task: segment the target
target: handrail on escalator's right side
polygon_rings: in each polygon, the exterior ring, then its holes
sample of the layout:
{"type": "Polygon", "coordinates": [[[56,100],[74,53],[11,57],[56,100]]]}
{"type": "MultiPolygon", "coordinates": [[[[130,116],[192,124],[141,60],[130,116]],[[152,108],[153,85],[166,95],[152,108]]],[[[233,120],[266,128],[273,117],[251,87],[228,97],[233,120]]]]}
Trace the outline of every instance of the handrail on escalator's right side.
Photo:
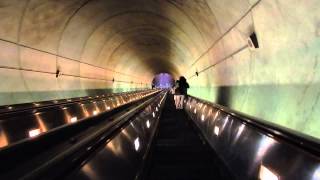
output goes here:
{"type": "Polygon", "coordinates": [[[285,141],[290,143],[300,148],[305,151],[315,155],[320,158],[320,140],[311,136],[298,132],[264,120],[257,118],[229,108],[215,103],[192,96],[188,96],[190,97],[197,100],[197,101],[202,102],[205,104],[211,105],[217,109],[230,115],[237,118],[239,120],[244,124],[248,125],[257,130],[268,136],[270,136],[285,140],[285,141]]]}

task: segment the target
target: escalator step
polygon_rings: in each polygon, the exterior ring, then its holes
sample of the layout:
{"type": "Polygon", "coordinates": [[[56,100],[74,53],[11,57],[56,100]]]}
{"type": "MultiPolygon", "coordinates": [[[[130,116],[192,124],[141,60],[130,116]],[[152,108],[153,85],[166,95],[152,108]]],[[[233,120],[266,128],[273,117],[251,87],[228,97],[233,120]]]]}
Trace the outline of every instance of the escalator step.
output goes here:
{"type": "Polygon", "coordinates": [[[218,168],[217,161],[213,155],[209,146],[203,142],[188,121],[186,113],[183,111],[179,111],[174,108],[173,98],[169,96],[167,100],[160,120],[158,133],[156,138],[150,163],[150,167],[147,180],[190,180],[221,179],[218,168]]]}
{"type": "Polygon", "coordinates": [[[150,179],[155,180],[161,179],[162,180],[173,179],[177,180],[179,179],[183,180],[188,179],[188,180],[193,179],[199,179],[197,180],[204,179],[214,179],[214,170],[212,169],[207,168],[203,167],[187,167],[179,166],[181,167],[173,166],[164,166],[160,167],[157,167],[157,170],[153,172],[153,173],[150,179]]]}

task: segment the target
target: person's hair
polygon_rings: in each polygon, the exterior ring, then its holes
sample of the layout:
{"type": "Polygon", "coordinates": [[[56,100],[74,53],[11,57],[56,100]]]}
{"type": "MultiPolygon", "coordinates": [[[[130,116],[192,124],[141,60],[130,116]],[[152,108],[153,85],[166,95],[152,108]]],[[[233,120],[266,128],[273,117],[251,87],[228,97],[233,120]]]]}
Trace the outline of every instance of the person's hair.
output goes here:
{"type": "Polygon", "coordinates": [[[182,83],[186,83],[187,82],[185,77],[184,76],[180,76],[179,81],[182,83]]]}

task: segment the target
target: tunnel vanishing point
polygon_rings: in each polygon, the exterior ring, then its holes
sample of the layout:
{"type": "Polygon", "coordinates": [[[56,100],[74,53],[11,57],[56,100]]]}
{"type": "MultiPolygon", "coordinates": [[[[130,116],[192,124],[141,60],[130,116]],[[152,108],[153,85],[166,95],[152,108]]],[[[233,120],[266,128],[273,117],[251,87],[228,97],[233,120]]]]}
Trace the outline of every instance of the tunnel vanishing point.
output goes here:
{"type": "Polygon", "coordinates": [[[314,0],[67,0],[0,0],[0,105],[7,105],[100,94],[106,91],[113,92],[121,92],[149,88],[154,77],[160,73],[168,73],[176,79],[182,75],[186,77],[190,85],[189,94],[230,108],[235,110],[320,139],[320,84],[319,62],[320,48],[320,0],[314,0]]]}

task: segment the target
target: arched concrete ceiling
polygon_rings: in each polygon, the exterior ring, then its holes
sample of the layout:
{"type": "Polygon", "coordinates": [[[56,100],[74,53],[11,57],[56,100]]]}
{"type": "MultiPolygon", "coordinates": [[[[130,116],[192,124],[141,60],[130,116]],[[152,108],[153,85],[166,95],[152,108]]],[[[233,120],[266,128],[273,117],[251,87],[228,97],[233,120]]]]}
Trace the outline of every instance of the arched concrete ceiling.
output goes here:
{"type": "Polygon", "coordinates": [[[187,77],[191,86],[190,93],[235,109],[320,138],[319,106],[320,92],[318,69],[320,40],[320,1],[316,0],[301,1],[295,0],[124,0],[0,0],[0,80],[5,83],[0,84],[0,96],[1,104],[9,104],[88,95],[102,92],[106,89],[119,91],[149,87],[154,75],[164,71],[176,77],[183,75],[187,77]],[[256,33],[261,48],[255,50],[248,47],[247,40],[252,32],[256,33]],[[56,78],[57,68],[61,75],[56,78]],[[194,75],[199,71],[199,76],[194,75]]]}

